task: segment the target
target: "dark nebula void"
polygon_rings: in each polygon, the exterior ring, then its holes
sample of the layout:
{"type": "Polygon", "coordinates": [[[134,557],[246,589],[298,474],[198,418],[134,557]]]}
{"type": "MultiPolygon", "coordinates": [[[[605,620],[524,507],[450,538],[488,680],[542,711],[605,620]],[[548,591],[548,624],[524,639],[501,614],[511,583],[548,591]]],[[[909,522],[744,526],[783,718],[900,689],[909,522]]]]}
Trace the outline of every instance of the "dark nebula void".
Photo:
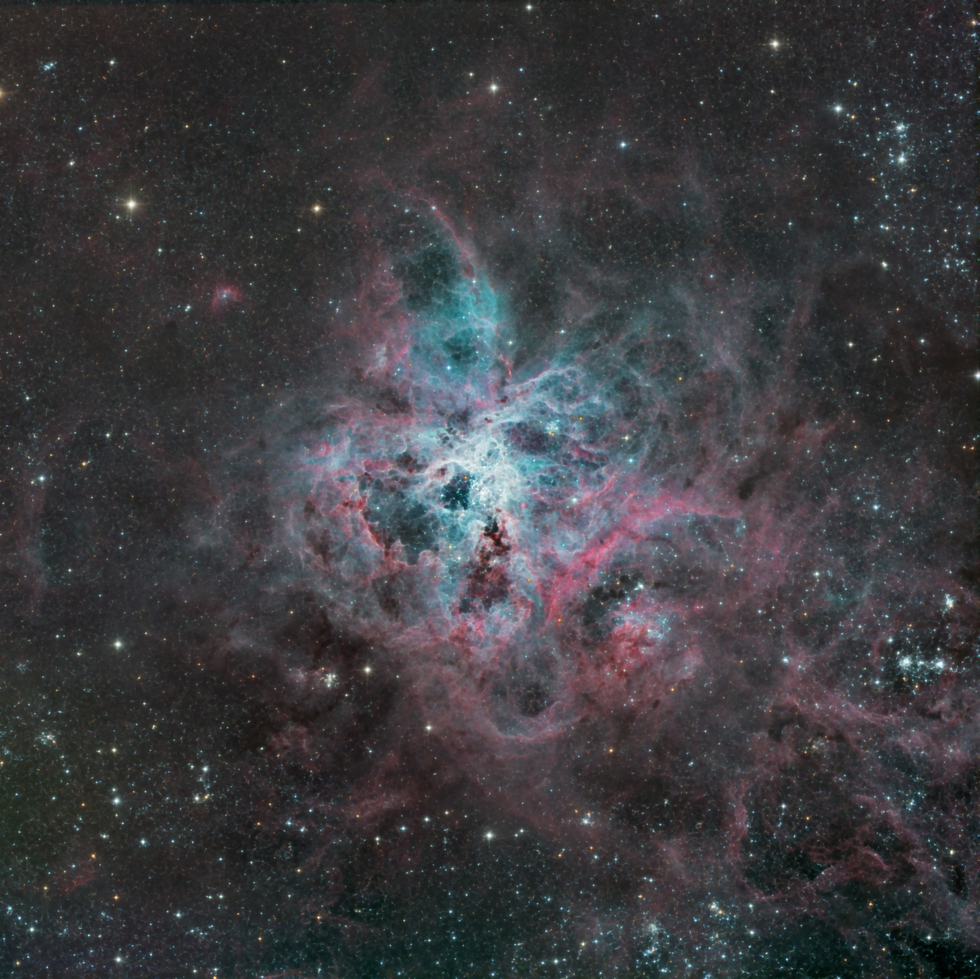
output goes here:
{"type": "Polygon", "coordinates": [[[18,11],[0,101],[0,252],[9,298],[0,403],[4,451],[0,485],[0,973],[6,976],[268,979],[598,979],[969,979],[980,975],[980,657],[976,515],[975,163],[966,7],[846,10],[710,6],[526,5],[195,6],[18,11]]]}

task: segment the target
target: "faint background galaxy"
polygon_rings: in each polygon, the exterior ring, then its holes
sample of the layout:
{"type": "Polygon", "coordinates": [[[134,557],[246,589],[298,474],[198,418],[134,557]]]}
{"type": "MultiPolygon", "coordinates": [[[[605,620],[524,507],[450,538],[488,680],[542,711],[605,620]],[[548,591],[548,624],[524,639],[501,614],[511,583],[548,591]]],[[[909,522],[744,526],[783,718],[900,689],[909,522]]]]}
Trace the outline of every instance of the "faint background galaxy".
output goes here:
{"type": "Polygon", "coordinates": [[[980,974],[980,627],[978,616],[975,69],[976,19],[967,3],[400,3],[6,8],[0,30],[0,609],[0,972],[7,976],[305,977],[962,979],[980,974]]]}

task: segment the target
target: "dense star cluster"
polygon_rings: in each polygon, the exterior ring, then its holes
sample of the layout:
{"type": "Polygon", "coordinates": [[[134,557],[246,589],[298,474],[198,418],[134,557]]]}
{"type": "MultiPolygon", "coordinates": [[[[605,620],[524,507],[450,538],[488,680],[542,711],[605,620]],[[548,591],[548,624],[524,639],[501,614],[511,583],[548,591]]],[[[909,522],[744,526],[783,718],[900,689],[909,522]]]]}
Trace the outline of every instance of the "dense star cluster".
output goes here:
{"type": "Polygon", "coordinates": [[[980,974],[980,561],[977,550],[976,164],[972,115],[976,21],[968,5],[386,4],[8,9],[0,39],[0,253],[4,281],[0,494],[0,971],[4,976],[592,978],[957,979],[980,974]]]}

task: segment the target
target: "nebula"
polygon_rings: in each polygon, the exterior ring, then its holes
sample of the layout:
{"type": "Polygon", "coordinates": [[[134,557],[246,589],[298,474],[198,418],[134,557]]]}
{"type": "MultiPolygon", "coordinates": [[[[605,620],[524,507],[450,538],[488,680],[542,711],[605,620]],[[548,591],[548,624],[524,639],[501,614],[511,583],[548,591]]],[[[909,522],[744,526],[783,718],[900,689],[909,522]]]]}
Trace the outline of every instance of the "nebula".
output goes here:
{"type": "Polygon", "coordinates": [[[6,332],[0,360],[0,846],[0,976],[258,979],[966,979],[980,974],[980,618],[978,614],[976,280],[975,11],[965,7],[684,3],[10,6],[0,35],[0,220],[6,332]]]}
{"type": "MultiPolygon", "coordinates": [[[[267,489],[260,513],[229,496],[213,549],[248,531],[248,585],[237,597],[220,670],[261,678],[260,696],[276,713],[275,754],[312,786],[278,813],[278,831],[313,820],[298,869],[317,878],[321,928],[352,937],[357,961],[375,942],[449,971],[466,963],[443,928],[419,938],[417,906],[459,892],[480,895],[448,919],[480,936],[473,957],[495,963],[501,943],[513,948],[513,974],[528,974],[537,959],[644,976],[766,960],[775,934],[803,928],[788,962],[812,941],[820,962],[869,969],[916,943],[972,944],[975,926],[962,899],[977,870],[960,856],[977,774],[976,757],[958,747],[975,718],[975,610],[962,560],[954,473],[944,477],[913,446],[907,396],[864,374],[874,405],[862,415],[829,411],[818,367],[829,339],[812,325],[825,312],[805,290],[782,305],[747,288],[706,291],[699,274],[670,277],[618,317],[570,314],[517,361],[523,323],[475,249],[441,213],[397,199],[398,229],[380,226],[388,245],[368,289],[382,298],[354,327],[357,368],[282,404],[266,437],[236,466],[242,486],[267,489]],[[886,439],[890,462],[874,464],[886,439]]],[[[840,270],[840,290],[882,289],[884,274],[860,264],[840,270]]],[[[884,324],[877,342],[910,358],[913,342],[884,324]]]]}

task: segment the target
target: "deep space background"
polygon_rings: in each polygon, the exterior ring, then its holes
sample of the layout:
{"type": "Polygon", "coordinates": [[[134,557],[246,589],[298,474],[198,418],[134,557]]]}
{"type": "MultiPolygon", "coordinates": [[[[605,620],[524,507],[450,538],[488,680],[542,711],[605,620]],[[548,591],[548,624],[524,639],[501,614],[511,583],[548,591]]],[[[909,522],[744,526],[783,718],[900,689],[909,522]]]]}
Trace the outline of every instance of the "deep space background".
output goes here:
{"type": "Polygon", "coordinates": [[[968,977],[980,975],[980,644],[978,640],[974,12],[967,2],[532,3],[10,7],[0,15],[0,853],[0,973],[6,976],[233,977],[968,977]]]}

